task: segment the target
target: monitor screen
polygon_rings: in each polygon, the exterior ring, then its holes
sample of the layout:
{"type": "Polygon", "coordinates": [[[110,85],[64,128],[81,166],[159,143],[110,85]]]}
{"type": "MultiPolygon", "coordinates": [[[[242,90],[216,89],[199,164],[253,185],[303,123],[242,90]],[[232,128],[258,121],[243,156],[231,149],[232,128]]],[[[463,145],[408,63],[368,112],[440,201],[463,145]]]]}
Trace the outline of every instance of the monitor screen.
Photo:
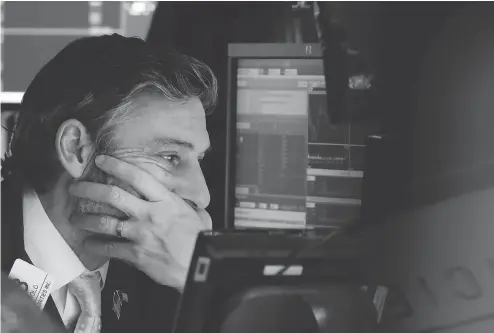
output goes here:
{"type": "Polygon", "coordinates": [[[146,38],[156,4],[154,1],[117,1],[113,2],[95,1],[21,1],[1,2],[2,17],[1,66],[2,73],[1,90],[3,103],[20,103],[23,95],[33,78],[42,67],[69,43],[81,37],[97,35],[118,33],[125,36],[134,36],[146,38]]]}
{"type": "Polygon", "coordinates": [[[363,125],[330,125],[322,58],[284,58],[281,54],[279,58],[239,58],[235,63],[237,75],[233,101],[229,111],[235,113],[236,127],[235,196],[234,213],[235,227],[300,228],[323,227],[339,227],[348,222],[359,218],[361,199],[365,138],[363,125]]]}

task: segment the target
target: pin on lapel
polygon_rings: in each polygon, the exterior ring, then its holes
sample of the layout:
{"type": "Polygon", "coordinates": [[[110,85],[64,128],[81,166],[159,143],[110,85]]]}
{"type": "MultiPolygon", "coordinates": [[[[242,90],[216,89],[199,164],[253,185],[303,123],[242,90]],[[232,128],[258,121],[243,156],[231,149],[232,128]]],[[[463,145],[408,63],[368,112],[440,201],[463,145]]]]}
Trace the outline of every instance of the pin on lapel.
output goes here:
{"type": "Polygon", "coordinates": [[[116,290],[113,295],[113,311],[114,311],[116,315],[118,320],[120,319],[121,315],[121,310],[124,303],[128,303],[128,294],[120,290],[116,290]]]}

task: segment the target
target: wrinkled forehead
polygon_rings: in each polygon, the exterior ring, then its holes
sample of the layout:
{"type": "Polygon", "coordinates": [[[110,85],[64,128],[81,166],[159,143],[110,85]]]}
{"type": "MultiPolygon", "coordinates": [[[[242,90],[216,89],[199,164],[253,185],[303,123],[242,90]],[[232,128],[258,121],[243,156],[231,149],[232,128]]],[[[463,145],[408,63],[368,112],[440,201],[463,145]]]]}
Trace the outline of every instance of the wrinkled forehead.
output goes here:
{"type": "Polygon", "coordinates": [[[141,96],[133,103],[132,108],[114,127],[113,146],[128,147],[136,147],[145,145],[151,142],[165,138],[189,143],[194,149],[201,152],[209,147],[209,136],[206,127],[205,111],[201,102],[198,98],[192,98],[183,102],[171,102],[163,98],[152,96],[141,96]]]}

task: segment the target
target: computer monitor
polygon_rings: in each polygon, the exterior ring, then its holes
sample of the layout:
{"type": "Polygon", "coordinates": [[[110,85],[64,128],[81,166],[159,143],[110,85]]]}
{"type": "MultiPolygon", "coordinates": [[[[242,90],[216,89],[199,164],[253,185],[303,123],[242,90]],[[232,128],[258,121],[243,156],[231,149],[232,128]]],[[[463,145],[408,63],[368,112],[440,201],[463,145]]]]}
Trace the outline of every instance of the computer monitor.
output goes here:
{"type": "Polygon", "coordinates": [[[325,80],[321,48],[319,44],[229,44],[229,69],[227,125],[227,166],[225,218],[226,227],[245,228],[295,228],[340,227],[359,218],[361,199],[361,185],[364,167],[365,126],[350,124],[332,125],[329,120],[325,80]]]}
{"type": "Polygon", "coordinates": [[[100,1],[21,1],[10,1],[1,3],[2,17],[2,37],[1,46],[2,50],[1,65],[2,71],[1,98],[3,103],[20,103],[24,93],[32,80],[42,67],[69,43],[79,38],[98,35],[118,33],[124,36],[146,38],[156,6],[156,1],[135,1],[131,2],[119,1],[110,2],[100,1]]]}
{"type": "Polygon", "coordinates": [[[307,332],[374,333],[386,303],[388,289],[381,282],[373,267],[366,258],[367,251],[364,243],[356,239],[330,233],[317,233],[311,230],[292,231],[240,230],[221,231],[207,231],[200,234],[197,241],[186,284],[177,313],[173,333],[292,333],[307,332]]]}

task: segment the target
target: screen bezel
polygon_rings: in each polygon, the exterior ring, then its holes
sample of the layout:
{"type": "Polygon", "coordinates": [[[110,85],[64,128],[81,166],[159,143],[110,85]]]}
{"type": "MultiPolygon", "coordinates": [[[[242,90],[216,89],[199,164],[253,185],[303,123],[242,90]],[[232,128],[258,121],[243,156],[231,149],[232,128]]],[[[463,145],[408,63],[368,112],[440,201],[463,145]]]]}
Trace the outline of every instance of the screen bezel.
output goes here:
{"type": "Polygon", "coordinates": [[[270,289],[278,293],[282,291],[290,293],[295,290],[299,293],[330,285],[369,286],[367,290],[368,294],[374,294],[378,285],[395,289],[373,268],[376,264],[369,258],[368,244],[360,238],[337,234],[330,242],[326,242],[328,235],[327,230],[320,233],[312,230],[287,231],[243,230],[228,230],[226,231],[204,231],[199,234],[187,276],[186,287],[182,296],[174,322],[174,332],[216,332],[218,327],[223,321],[226,307],[233,307],[246,298],[237,296],[253,295],[263,289],[270,289]],[[303,274],[268,274],[262,272],[264,268],[275,265],[303,266],[303,274]],[[292,257],[295,249],[311,249],[298,256],[292,257]],[[188,320],[192,316],[198,320],[188,320]],[[210,307],[212,303],[219,307],[210,307]]]}
{"type": "Polygon", "coordinates": [[[234,43],[228,45],[227,98],[226,137],[226,156],[225,193],[224,226],[227,229],[235,229],[235,218],[234,214],[235,198],[236,160],[236,142],[237,130],[236,126],[237,118],[236,110],[237,96],[236,76],[237,76],[238,61],[241,59],[319,59],[323,59],[321,45],[312,43],[299,44],[277,43],[262,43],[256,44],[234,43]]]}

